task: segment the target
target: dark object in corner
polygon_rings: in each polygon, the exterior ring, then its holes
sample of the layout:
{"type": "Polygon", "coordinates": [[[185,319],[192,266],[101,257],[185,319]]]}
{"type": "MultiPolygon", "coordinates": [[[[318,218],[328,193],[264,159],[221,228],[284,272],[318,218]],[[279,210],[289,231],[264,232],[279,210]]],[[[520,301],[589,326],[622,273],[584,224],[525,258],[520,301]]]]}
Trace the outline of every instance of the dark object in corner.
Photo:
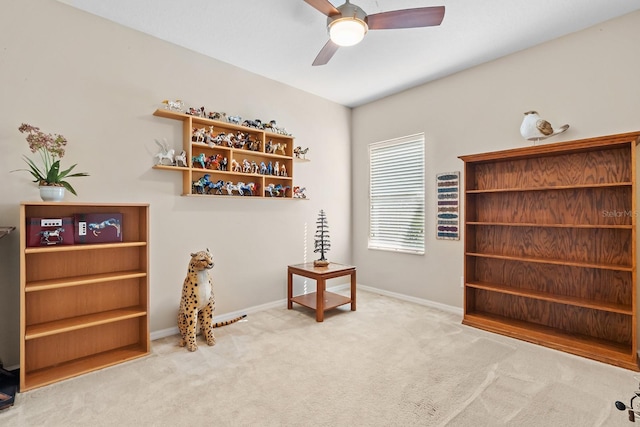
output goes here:
{"type": "Polygon", "coordinates": [[[0,411],[14,405],[15,399],[16,394],[18,390],[19,376],[18,374],[19,370],[11,371],[5,369],[0,367],[0,411]]]}

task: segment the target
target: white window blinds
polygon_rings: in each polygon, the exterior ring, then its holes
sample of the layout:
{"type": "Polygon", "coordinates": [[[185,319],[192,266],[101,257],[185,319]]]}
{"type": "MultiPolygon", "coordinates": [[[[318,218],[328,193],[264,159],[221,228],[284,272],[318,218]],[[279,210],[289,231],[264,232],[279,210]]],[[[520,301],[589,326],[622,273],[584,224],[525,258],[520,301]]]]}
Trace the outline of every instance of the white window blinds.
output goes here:
{"type": "Polygon", "coordinates": [[[387,141],[369,144],[370,172],[370,226],[368,248],[375,249],[424,254],[425,207],[424,134],[418,134],[387,141]]]}

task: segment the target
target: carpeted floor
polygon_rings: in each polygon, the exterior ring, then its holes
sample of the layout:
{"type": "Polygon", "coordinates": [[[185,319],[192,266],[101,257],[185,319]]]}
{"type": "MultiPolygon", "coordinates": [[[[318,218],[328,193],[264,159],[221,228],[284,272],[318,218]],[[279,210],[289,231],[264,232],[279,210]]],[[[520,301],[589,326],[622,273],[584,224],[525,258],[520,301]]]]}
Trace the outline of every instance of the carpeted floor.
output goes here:
{"type": "Polygon", "coordinates": [[[249,315],[246,320],[216,330],[217,344],[209,348],[200,337],[198,352],[192,353],[177,346],[177,335],[152,342],[151,356],[18,395],[15,406],[0,412],[0,426],[388,426],[631,426],[626,413],[614,409],[615,400],[627,402],[639,386],[634,372],[463,326],[458,315],[364,291],[358,291],[358,310],[352,313],[347,306],[328,312],[323,323],[316,323],[311,311],[297,305],[294,310],[277,308],[249,315]]]}

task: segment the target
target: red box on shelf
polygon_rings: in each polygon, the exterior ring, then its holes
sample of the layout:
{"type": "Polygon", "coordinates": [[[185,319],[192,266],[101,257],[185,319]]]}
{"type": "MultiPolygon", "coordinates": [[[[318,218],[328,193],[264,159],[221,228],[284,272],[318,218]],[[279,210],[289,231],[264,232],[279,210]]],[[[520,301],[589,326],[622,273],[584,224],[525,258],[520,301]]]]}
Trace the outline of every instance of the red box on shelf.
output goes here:
{"type": "Polygon", "coordinates": [[[74,229],[73,218],[69,217],[61,218],[27,218],[27,246],[30,247],[58,245],[70,245],[74,244],[74,229]]]}
{"type": "Polygon", "coordinates": [[[91,213],[89,214],[74,214],[75,229],[74,236],[75,243],[85,244],[102,243],[122,242],[122,213],[91,213]]]}

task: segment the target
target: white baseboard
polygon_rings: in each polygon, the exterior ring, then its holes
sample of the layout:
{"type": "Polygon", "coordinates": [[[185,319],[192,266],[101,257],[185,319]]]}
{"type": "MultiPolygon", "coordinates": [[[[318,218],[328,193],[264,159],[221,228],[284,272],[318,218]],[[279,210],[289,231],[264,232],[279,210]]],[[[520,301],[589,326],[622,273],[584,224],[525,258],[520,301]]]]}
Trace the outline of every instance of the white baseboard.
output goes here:
{"type": "MultiPolygon", "coordinates": [[[[214,316],[214,322],[222,322],[233,319],[240,316],[254,313],[282,306],[286,306],[286,299],[251,307],[244,310],[237,311],[214,316]]],[[[177,326],[174,327],[151,332],[150,337],[151,340],[155,340],[166,337],[179,334],[179,330],[177,326]]]]}
{"type": "MultiPolygon", "coordinates": [[[[369,292],[376,293],[386,296],[438,309],[462,316],[464,311],[460,308],[428,300],[388,291],[376,288],[358,284],[356,289],[361,289],[369,292]]],[[[244,314],[250,314],[274,308],[286,306],[287,298],[277,301],[247,308],[248,309],[223,314],[215,317],[215,322],[221,322],[233,319],[244,314]]],[[[179,334],[178,326],[151,332],[150,339],[155,340],[179,334]]],[[[347,289],[351,286],[347,283],[332,287],[326,289],[329,291],[338,291],[347,289]]]]}
{"type": "Polygon", "coordinates": [[[358,285],[358,289],[362,289],[367,291],[402,300],[438,309],[458,315],[463,316],[463,309],[458,307],[448,305],[425,299],[410,296],[403,294],[397,293],[363,285],[358,285]]]}

